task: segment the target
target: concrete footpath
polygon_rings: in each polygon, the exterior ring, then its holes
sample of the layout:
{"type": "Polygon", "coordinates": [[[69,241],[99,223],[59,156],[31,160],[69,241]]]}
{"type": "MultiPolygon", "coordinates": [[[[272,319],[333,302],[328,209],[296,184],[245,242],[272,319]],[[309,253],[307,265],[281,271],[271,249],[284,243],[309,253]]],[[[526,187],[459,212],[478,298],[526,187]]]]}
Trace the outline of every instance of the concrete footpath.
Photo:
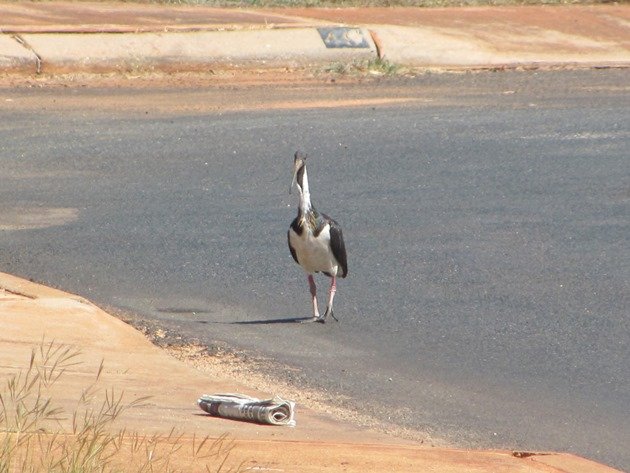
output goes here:
{"type": "Polygon", "coordinates": [[[83,391],[92,383],[102,361],[104,365],[98,385],[103,392],[111,389],[124,394],[124,404],[149,394],[150,400],[124,412],[111,428],[124,429],[130,439],[135,434],[176,438],[172,442],[184,447],[172,456],[171,465],[187,471],[206,471],[201,467],[184,466],[189,459],[194,438],[208,436],[218,438],[227,433],[234,444],[225,466],[235,468],[241,465],[242,471],[321,472],[493,472],[547,472],[602,473],[616,470],[570,454],[542,452],[470,451],[427,446],[360,428],[298,405],[295,428],[264,426],[206,416],[196,405],[196,398],[205,393],[236,392],[264,398],[283,394],[259,392],[247,386],[247,379],[238,382],[209,376],[170,356],[147,340],[143,334],[80,297],[43,286],[0,272],[0,394],[6,395],[6,381],[11,375],[27,369],[32,349],[53,342],[81,350],[80,363],[67,367],[52,396],[54,406],[62,407],[65,414],[60,429],[71,432],[71,416],[83,391]]]}
{"type": "Polygon", "coordinates": [[[444,8],[362,8],[334,9],[312,8],[260,9],[224,9],[193,5],[167,5],[97,2],[50,2],[0,2],[0,71],[26,73],[164,71],[208,71],[218,68],[294,68],[325,67],[332,64],[358,62],[383,58],[395,64],[413,68],[592,67],[627,67],[630,63],[630,4],[444,8]]]}

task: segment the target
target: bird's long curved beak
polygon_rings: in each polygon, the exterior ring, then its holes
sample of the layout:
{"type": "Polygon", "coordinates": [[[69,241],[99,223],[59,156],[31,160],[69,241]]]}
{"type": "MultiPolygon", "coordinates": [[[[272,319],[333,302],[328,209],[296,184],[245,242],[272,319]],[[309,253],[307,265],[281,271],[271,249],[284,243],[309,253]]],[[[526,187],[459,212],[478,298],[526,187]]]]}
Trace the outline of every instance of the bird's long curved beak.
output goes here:
{"type": "Polygon", "coordinates": [[[297,179],[297,167],[295,167],[294,170],[292,180],[289,191],[289,194],[293,193],[292,192],[292,190],[296,183],[297,179]]]}
{"type": "Polygon", "coordinates": [[[297,175],[298,171],[303,164],[303,160],[301,159],[295,159],[294,164],[292,180],[291,185],[289,190],[289,194],[293,193],[292,192],[293,187],[296,185],[297,181],[297,175]]]}

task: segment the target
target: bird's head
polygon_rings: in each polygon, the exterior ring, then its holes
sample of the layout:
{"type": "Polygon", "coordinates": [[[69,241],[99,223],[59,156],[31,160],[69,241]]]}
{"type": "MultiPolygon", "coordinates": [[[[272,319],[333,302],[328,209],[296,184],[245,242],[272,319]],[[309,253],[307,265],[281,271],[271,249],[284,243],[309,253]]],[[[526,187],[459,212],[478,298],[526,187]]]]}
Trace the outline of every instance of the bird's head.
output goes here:
{"type": "Polygon", "coordinates": [[[290,194],[293,188],[296,184],[301,195],[304,189],[304,176],[306,167],[306,163],[307,155],[301,151],[297,150],[294,156],[293,175],[291,186],[289,192],[290,194]]]}

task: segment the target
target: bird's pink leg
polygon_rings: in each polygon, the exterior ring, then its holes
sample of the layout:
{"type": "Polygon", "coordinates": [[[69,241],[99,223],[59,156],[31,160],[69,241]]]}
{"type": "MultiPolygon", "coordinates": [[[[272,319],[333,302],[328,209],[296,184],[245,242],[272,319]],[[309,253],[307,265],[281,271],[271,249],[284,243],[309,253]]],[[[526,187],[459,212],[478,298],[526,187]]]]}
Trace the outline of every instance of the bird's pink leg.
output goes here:
{"type": "Polygon", "coordinates": [[[319,319],[320,317],[319,313],[318,308],[316,293],[316,285],[314,280],[313,275],[309,274],[308,279],[312,300],[313,314],[313,318],[315,319],[319,319]]]}
{"type": "Polygon", "coordinates": [[[328,295],[328,301],[325,313],[322,318],[322,322],[330,314],[336,321],[337,319],[333,313],[333,302],[336,291],[336,278],[334,275],[331,279],[331,284],[328,295]]]}

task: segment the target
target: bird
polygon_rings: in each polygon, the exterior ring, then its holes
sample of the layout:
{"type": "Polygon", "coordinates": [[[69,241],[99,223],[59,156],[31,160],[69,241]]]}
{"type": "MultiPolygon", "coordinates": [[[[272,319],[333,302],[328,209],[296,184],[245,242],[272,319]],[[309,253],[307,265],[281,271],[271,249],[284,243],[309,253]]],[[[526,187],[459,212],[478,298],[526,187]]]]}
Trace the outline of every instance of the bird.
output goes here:
{"type": "Polygon", "coordinates": [[[345,278],[348,273],[347,256],[341,227],[336,221],[327,215],[317,211],[311,201],[306,165],[307,155],[299,150],[294,154],[293,175],[289,194],[295,186],[299,194],[299,205],[297,215],[290,225],[288,232],[288,245],[293,259],[306,271],[311,296],[313,316],[309,321],[324,323],[328,316],[338,320],[333,313],[333,302],[336,292],[336,285],[337,277],[345,278]],[[319,313],[317,301],[317,290],[314,278],[314,273],[322,273],[331,278],[326,309],[323,315],[319,313]]]}

